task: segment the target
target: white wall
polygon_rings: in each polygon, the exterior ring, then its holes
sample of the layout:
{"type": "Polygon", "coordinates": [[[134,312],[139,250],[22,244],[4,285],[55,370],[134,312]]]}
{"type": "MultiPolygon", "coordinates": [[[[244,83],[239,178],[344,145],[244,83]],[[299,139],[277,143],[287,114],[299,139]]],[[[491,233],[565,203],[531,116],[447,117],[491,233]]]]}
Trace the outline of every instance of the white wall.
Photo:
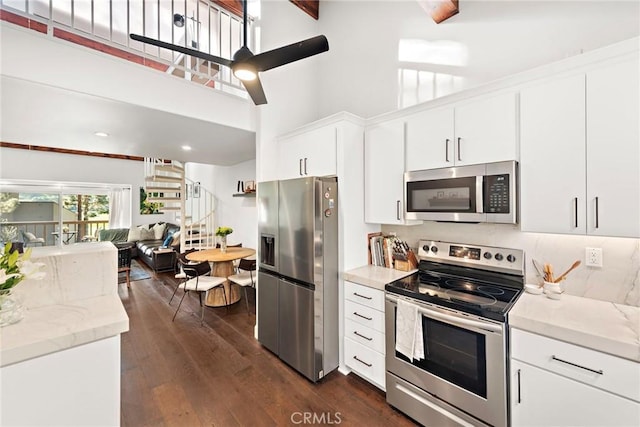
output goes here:
{"type": "MultiPolygon", "coordinates": [[[[375,1],[363,0],[324,0],[320,6],[320,31],[329,38],[330,52],[319,55],[321,74],[315,85],[320,85],[319,97],[309,101],[319,105],[319,115],[323,117],[341,111],[348,111],[363,117],[369,117],[397,109],[398,89],[398,70],[400,66],[460,76],[458,90],[467,88],[573,55],[637,36],[640,32],[640,1],[461,1],[459,14],[437,25],[421,8],[416,0],[375,1]],[[401,39],[415,39],[427,42],[447,41],[456,45],[441,49],[437,58],[425,52],[418,57],[426,62],[419,64],[400,63],[398,59],[398,44],[401,39]],[[460,64],[447,66],[446,62],[460,64]],[[440,61],[445,56],[449,61],[440,61]]],[[[288,107],[282,104],[281,111],[285,115],[288,107]]]]}
{"type": "Polygon", "coordinates": [[[0,26],[2,33],[2,48],[0,54],[3,75],[133,104],[252,131],[255,124],[255,110],[251,104],[240,98],[222,93],[157,71],[153,69],[62,40],[43,35],[34,31],[2,22],[0,26]]]}
{"type": "Polygon", "coordinates": [[[7,179],[15,179],[113,184],[132,185],[132,225],[139,225],[163,221],[168,222],[174,222],[175,216],[172,212],[163,214],[151,215],[141,215],[139,211],[139,188],[144,185],[144,165],[142,161],[137,161],[95,157],[7,148],[0,148],[0,178],[7,179]]]}
{"type": "Polygon", "coordinates": [[[220,226],[228,226],[234,229],[233,233],[228,236],[228,244],[242,243],[244,247],[257,249],[257,220],[256,197],[232,197],[236,192],[238,180],[246,181],[255,180],[256,160],[246,162],[230,167],[216,167],[216,189],[218,221],[220,226]]]}
{"type": "MultiPolygon", "coordinates": [[[[264,72],[260,76],[268,102],[268,104],[259,107],[256,139],[257,159],[257,176],[259,181],[264,181],[277,179],[278,152],[275,143],[276,136],[315,120],[319,117],[318,103],[320,87],[319,65],[321,60],[320,56],[309,58],[264,72]]],[[[261,18],[256,22],[263,52],[272,49],[319,35],[318,22],[287,0],[263,0],[261,7],[261,18]]]]}
{"type": "Polygon", "coordinates": [[[213,193],[216,201],[216,226],[227,226],[233,228],[234,232],[228,236],[228,244],[242,243],[244,247],[257,249],[257,214],[255,197],[232,197],[237,191],[237,181],[255,181],[256,173],[256,161],[252,160],[228,167],[191,163],[186,164],[185,174],[189,179],[201,182],[202,186],[213,193]]]}

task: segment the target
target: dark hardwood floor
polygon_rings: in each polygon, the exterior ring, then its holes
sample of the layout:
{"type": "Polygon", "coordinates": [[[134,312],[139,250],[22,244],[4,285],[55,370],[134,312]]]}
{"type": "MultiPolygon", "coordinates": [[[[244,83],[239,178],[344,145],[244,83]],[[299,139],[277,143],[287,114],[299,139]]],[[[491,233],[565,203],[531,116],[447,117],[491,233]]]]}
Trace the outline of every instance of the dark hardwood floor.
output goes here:
{"type": "Polygon", "coordinates": [[[244,300],[226,308],[206,308],[204,325],[200,326],[200,311],[197,295],[187,295],[175,321],[171,321],[179,299],[167,305],[176,283],[171,273],[160,273],[149,279],[131,282],[130,290],[123,284],[119,285],[119,292],[130,321],[130,330],[122,335],[121,422],[124,427],[155,426],[283,426],[289,425],[412,426],[414,422],[386,404],[383,392],[355,375],[345,376],[335,370],[317,384],[310,382],[261,346],[254,336],[255,312],[255,290],[249,290],[250,315],[247,314],[244,300]]]}

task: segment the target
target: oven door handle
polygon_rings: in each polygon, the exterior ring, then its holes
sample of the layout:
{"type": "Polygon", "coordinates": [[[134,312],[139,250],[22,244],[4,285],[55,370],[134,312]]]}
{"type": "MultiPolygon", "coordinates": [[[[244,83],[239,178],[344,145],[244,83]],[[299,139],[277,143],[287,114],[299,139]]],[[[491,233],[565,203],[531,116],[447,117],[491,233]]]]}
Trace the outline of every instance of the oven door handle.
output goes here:
{"type": "MultiPolygon", "coordinates": [[[[457,316],[439,312],[437,311],[427,309],[417,304],[418,306],[418,312],[428,317],[433,318],[447,322],[447,323],[459,325],[463,327],[471,327],[491,332],[502,334],[503,331],[501,326],[486,322],[470,319],[462,318],[457,316]]],[[[388,295],[385,297],[390,301],[397,304],[398,298],[388,295]]]]}

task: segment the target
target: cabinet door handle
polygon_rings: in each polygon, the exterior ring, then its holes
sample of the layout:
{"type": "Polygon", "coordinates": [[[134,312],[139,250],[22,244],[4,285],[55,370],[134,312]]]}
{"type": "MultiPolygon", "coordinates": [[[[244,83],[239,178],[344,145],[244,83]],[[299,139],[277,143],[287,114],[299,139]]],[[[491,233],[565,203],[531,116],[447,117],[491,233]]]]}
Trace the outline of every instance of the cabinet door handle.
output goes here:
{"type": "Polygon", "coordinates": [[[574,225],[576,229],[578,226],[578,199],[576,196],[574,199],[574,225]]]}
{"type": "Polygon", "coordinates": [[[517,403],[521,403],[521,369],[518,369],[517,372],[517,403]]]}
{"type": "Polygon", "coordinates": [[[445,141],[445,158],[446,162],[450,162],[448,148],[450,140],[447,138],[445,141]]]}
{"type": "Polygon", "coordinates": [[[595,373],[601,375],[603,375],[603,370],[596,370],[586,367],[558,358],[554,355],[552,355],[552,360],[553,360],[566,364],[595,373]]]}
{"type": "Polygon", "coordinates": [[[353,356],[354,359],[359,362],[367,366],[367,367],[371,367],[373,365],[368,363],[367,363],[363,361],[356,356],[353,356]]]}
{"type": "Polygon", "coordinates": [[[458,137],[457,140],[457,155],[458,161],[462,161],[461,156],[461,137],[458,137]]]}
{"type": "Polygon", "coordinates": [[[370,297],[363,295],[356,293],[358,292],[353,292],[353,295],[357,296],[364,299],[370,300],[373,298],[371,297],[370,297]]]}
{"type": "Polygon", "coordinates": [[[398,221],[401,220],[400,215],[400,200],[397,200],[397,219],[398,221]]]}
{"type": "Polygon", "coordinates": [[[596,195],[595,200],[595,227],[596,229],[599,228],[599,199],[596,195]]]}
{"type": "Polygon", "coordinates": [[[303,159],[301,157],[299,160],[299,175],[301,176],[303,175],[302,166],[303,159]]]}
{"type": "Polygon", "coordinates": [[[357,316],[366,320],[367,320],[371,321],[372,319],[371,317],[367,317],[360,314],[356,312],[352,313],[357,316]]]}
{"type": "Polygon", "coordinates": [[[304,158],[304,175],[307,175],[308,174],[307,169],[307,158],[304,158]]]}
{"type": "Polygon", "coordinates": [[[361,334],[356,331],[354,331],[354,334],[369,341],[370,341],[374,338],[367,337],[361,334]]]}

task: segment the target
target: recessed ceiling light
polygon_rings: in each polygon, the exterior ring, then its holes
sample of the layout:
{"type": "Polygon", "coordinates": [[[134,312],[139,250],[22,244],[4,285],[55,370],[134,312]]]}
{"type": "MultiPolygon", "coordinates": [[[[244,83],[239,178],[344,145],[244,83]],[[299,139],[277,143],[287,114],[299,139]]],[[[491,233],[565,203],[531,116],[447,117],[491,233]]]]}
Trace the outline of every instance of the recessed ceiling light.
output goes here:
{"type": "Polygon", "coordinates": [[[193,148],[191,146],[187,145],[183,145],[181,148],[185,151],[189,151],[193,148]]]}
{"type": "Polygon", "coordinates": [[[109,135],[108,133],[104,132],[95,132],[94,135],[100,137],[108,137],[109,135]]]}

